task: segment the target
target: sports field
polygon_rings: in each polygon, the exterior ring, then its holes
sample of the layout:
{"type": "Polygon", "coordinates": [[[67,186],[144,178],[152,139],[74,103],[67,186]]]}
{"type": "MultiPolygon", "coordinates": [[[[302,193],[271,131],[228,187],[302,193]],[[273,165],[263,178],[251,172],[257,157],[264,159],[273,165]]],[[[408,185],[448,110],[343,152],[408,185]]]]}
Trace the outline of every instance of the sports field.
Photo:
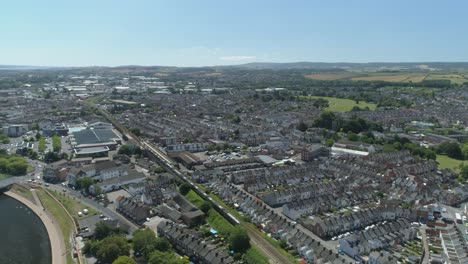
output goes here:
{"type": "Polygon", "coordinates": [[[302,100],[312,100],[321,98],[326,100],[329,102],[329,106],[325,109],[332,112],[346,112],[351,111],[354,106],[356,106],[363,109],[367,107],[371,110],[375,110],[376,108],[376,104],[367,102],[361,101],[357,104],[355,100],[346,99],[331,97],[309,96],[300,96],[301,101],[302,100]]]}

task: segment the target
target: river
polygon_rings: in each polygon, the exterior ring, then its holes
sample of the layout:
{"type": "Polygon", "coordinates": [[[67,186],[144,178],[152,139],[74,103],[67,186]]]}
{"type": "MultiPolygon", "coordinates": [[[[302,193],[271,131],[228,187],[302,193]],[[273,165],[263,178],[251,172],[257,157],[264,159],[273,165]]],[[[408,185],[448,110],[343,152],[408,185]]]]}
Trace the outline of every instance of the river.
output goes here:
{"type": "Polygon", "coordinates": [[[0,195],[0,264],[52,264],[51,249],[50,243],[46,229],[39,217],[21,203],[5,195],[0,195]]]}

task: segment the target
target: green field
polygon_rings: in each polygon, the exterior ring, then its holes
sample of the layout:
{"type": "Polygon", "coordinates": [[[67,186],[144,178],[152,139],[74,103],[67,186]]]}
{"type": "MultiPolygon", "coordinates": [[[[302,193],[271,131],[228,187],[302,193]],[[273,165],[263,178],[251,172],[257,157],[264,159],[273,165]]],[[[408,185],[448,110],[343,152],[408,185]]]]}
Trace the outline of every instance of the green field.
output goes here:
{"type": "Polygon", "coordinates": [[[365,107],[369,107],[370,110],[375,110],[376,108],[376,104],[360,101],[358,105],[355,101],[350,99],[346,99],[331,97],[309,96],[300,96],[301,101],[302,100],[312,100],[321,98],[326,100],[329,102],[329,106],[325,109],[332,112],[346,112],[351,111],[354,106],[364,109],[365,107]]]}
{"type": "Polygon", "coordinates": [[[75,219],[79,219],[78,212],[82,212],[84,208],[85,209],[89,209],[87,210],[89,211],[87,216],[83,216],[80,218],[83,218],[89,216],[96,215],[97,211],[82,204],[81,202],[67,196],[63,193],[59,193],[55,191],[50,191],[51,194],[58,200],[62,203],[67,210],[75,219]]]}
{"type": "MultiPolygon", "coordinates": [[[[36,192],[41,201],[43,205],[53,216],[55,220],[59,225],[62,232],[63,237],[67,252],[71,252],[71,245],[70,240],[72,233],[74,229],[74,224],[67,214],[65,210],[50,196],[42,189],[37,189],[36,192]]],[[[67,264],[71,264],[75,262],[74,261],[70,254],[67,254],[67,264]]]]}
{"type": "Polygon", "coordinates": [[[463,163],[463,161],[454,159],[449,157],[445,155],[437,155],[437,159],[436,160],[439,164],[439,168],[443,169],[448,168],[458,172],[459,170],[459,165],[463,163]]]}

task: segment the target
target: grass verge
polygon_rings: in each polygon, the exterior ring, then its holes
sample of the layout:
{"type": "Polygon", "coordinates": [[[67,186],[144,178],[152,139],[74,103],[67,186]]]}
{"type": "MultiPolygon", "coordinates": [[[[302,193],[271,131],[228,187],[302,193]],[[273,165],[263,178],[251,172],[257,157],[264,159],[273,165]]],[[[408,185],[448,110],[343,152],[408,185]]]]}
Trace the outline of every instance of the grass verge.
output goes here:
{"type": "Polygon", "coordinates": [[[50,191],[49,191],[54,197],[62,203],[70,214],[76,219],[84,218],[85,217],[95,215],[97,214],[97,211],[84,205],[79,201],[78,201],[73,198],[71,198],[63,193],[60,193],[54,190],[50,191]],[[87,215],[80,217],[78,216],[78,212],[83,212],[84,208],[88,210],[88,215],[87,215]]]}
{"type": "Polygon", "coordinates": [[[42,189],[37,189],[36,192],[41,201],[43,205],[52,215],[60,227],[61,231],[65,244],[66,249],[68,254],[67,255],[67,264],[71,264],[75,263],[70,253],[71,251],[71,246],[70,239],[74,229],[74,224],[68,216],[65,210],[50,196],[42,189]]]}

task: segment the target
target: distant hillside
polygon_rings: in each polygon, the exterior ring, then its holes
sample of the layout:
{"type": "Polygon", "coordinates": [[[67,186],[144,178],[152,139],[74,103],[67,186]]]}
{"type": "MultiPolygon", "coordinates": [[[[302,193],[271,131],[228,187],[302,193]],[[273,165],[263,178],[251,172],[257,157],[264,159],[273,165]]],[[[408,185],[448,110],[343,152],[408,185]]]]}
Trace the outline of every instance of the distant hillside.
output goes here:
{"type": "Polygon", "coordinates": [[[262,62],[256,62],[233,66],[231,67],[237,67],[253,69],[275,69],[279,70],[288,69],[331,69],[336,68],[350,70],[375,71],[468,71],[468,62],[419,62],[397,63],[380,62],[364,63],[342,63],[306,62],[278,63],[262,62]]]}
{"type": "Polygon", "coordinates": [[[33,66],[15,65],[0,65],[0,70],[26,70],[41,69],[45,69],[50,68],[52,67],[38,66],[33,66]]]}

